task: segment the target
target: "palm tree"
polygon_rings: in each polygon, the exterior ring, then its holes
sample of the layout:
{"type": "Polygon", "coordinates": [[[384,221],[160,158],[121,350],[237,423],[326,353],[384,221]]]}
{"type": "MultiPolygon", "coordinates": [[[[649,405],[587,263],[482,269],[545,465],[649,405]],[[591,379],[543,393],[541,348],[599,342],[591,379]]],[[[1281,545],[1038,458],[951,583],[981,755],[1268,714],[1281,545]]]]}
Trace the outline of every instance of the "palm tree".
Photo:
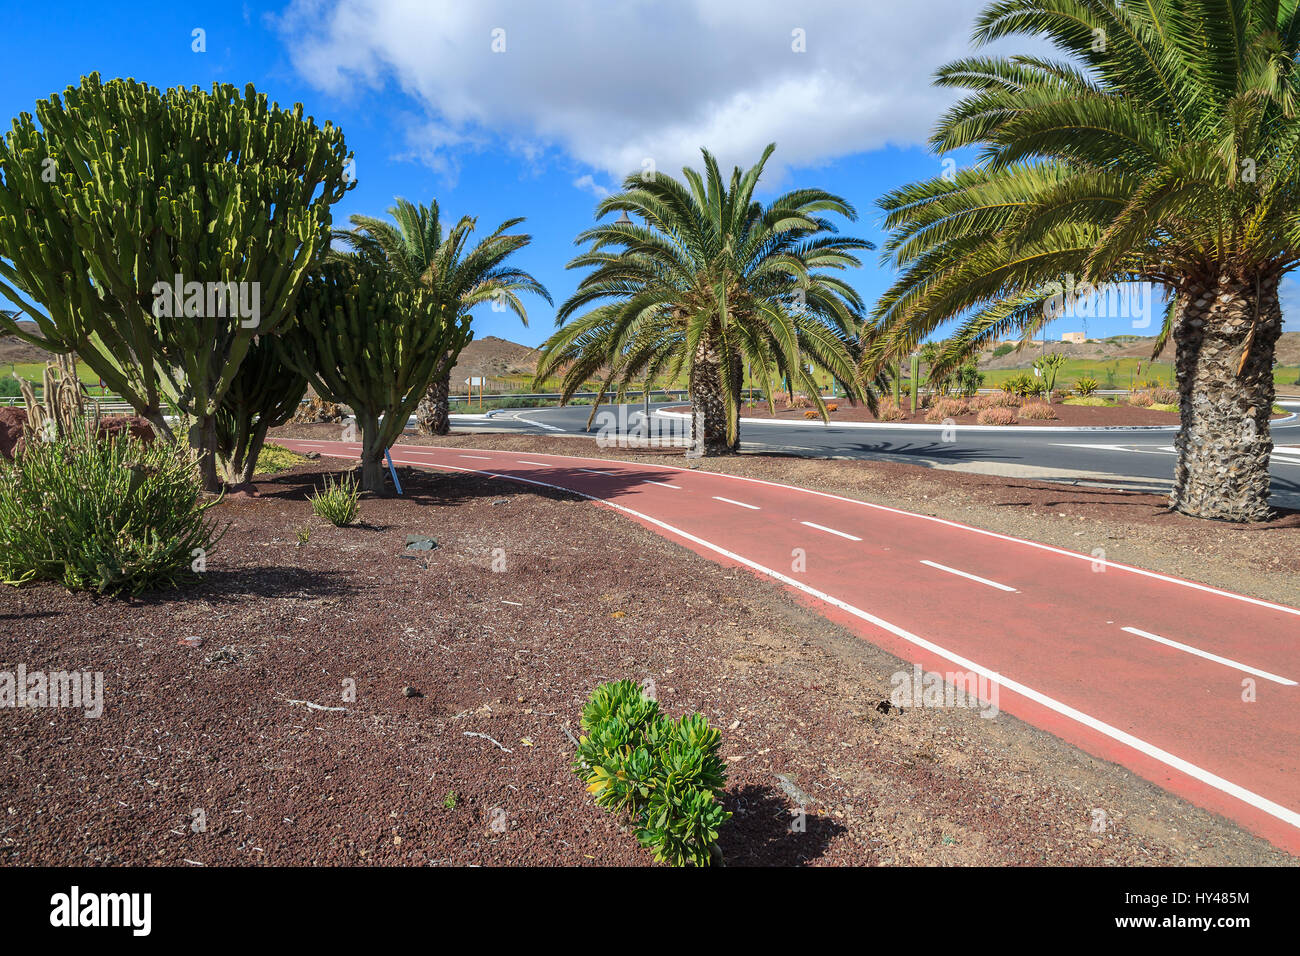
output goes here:
{"type": "Polygon", "coordinates": [[[876,306],[867,368],[908,350],[941,323],[960,317],[963,324],[939,364],[959,361],[963,352],[1018,329],[1029,336],[1071,299],[1116,282],[1149,282],[1167,292],[1181,398],[1181,427],[1171,507],[1188,515],[1242,521],[1268,518],[1272,360],[1281,325],[1278,280],[1300,262],[1300,163],[1300,79],[1295,68],[1300,22],[1296,2],[1256,0],[998,0],[980,14],[974,37],[977,45],[1014,36],[1045,38],[1065,56],[967,57],[938,71],[937,83],[970,91],[940,120],[931,142],[939,152],[979,144],[983,155],[976,167],[901,188],[880,200],[892,234],[885,251],[902,273],[876,306]]]}
{"type": "Polygon", "coordinates": [[[722,455],[738,448],[738,421],[745,358],[769,386],[785,376],[809,394],[825,418],[826,410],[807,365],[826,371],[853,397],[866,394],[857,382],[855,348],[863,302],[847,282],[822,270],[860,266],[853,251],[875,248],[865,240],[839,236],[823,213],[832,212],[853,220],[857,214],[844,199],[818,189],[794,189],[765,206],[752,197],[773,145],[769,145],[756,165],[725,180],[713,155],[703,149],[704,172],[683,168],[684,182],[663,174],[628,176],[621,191],[598,204],[596,218],[621,209],[641,217],[643,226],[625,218],[584,231],[575,241],[591,247],[569,263],[569,268],[593,267],[557,313],[557,331],[543,344],[536,382],[561,369],[564,402],[592,376],[602,376],[601,402],[612,387],[620,394],[637,381],[677,380],[685,372],[694,410],[692,455],[722,455]]]}
{"type": "MultiPolygon", "coordinates": [[[[384,261],[412,287],[421,286],[432,291],[444,305],[450,321],[489,301],[495,309],[509,309],[527,326],[527,311],[517,295],[531,291],[551,303],[547,289],[529,273],[502,265],[508,257],[532,241],[528,234],[506,234],[524,219],[509,219],[472,248],[468,248],[477,220],[465,215],[444,234],[436,199],[426,207],[398,198],[388,212],[393,222],[360,214],[349,217],[354,229],[337,233],[336,237],[352,248],[355,254],[384,261]]],[[[448,407],[451,369],[457,356],[449,356],[415,412],[421,434],[444,435],[449,431],[448,407]]]]}

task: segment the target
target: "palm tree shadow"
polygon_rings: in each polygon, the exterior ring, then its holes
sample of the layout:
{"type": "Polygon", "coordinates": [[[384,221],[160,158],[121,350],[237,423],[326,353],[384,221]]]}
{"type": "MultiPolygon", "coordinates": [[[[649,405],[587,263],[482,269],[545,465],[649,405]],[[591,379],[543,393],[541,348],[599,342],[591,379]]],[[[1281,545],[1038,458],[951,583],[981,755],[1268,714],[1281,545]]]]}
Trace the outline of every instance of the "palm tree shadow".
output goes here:
{"type": "Polygon", "coordinates": [[[727,866],[804,866],[818,859],[836,837],[846,832],[844,826],[810,807],[801,813],[781,791],[773,787],[747,785],[724,794],[723,805],[734,814],[720,832],[718,842],[727,866]]]}

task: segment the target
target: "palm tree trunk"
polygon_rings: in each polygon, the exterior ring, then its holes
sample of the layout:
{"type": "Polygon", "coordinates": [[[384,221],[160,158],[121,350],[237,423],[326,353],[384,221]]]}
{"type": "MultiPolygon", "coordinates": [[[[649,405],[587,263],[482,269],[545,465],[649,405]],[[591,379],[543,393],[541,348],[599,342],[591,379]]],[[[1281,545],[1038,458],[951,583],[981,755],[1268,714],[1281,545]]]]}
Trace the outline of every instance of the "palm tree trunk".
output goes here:
{"type": "Polygon", "coordinates": [[[710,457],[729,454],[734,450],[728,442],[727,427],[726,395],[723,386],[720,365],[721,357],[708,338],[704,337],[700,342],[690,371],[688,385],[692,407],[692,443],[686,454],[687,458],[710,457]]]}
{"type": "Polygon", "coordinates": [[[739,421],[743,400],[744,367],[742,357],[737,353],[730,357],[732,367],[731,408],[735,410],[736,419],[735,432],[728,444],[729,450],[734,453],[739,451],[740,438],[739,440],[740,425],[739,421]]]}
{"type": "Polygon", "coordinates": [[[1278,293],[1278,277],[1271,275],[1237,278],[1225,275],[1207,280],[1191,279],[1178,293],[1174,334],[1180,405],[1181,429],[1175,441],[1178,457],[1170,507],[1189,516],[1241,522],[1265,520],[1271,516],[1269,462],[1272,450],[1269,422],[1274,398],[1272,367],[1282,319],[1278,293]]]}
{"type": "Polygon", "coordinates": [[[424,397],[419,404],[416,412],[418,433],[427,436],[438,436],[447,435],[450,429],[449,412],[450,369],[436,378],[431,383],[424,397]]]}

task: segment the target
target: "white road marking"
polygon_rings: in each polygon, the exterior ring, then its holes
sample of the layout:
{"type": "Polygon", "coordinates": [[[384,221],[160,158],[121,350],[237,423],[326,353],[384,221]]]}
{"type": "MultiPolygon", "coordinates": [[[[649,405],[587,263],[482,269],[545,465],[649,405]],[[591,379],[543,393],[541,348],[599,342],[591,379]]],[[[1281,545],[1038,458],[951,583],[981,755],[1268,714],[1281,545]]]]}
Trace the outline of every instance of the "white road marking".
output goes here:
{"type": "Polygon", "coordinates": [[[716,500],[753,510],[762,510],[757,506],[753,505],[720,496],[711,496],[716,500]]]}
{"type": "Polygon", "coordinates": [[[1126,626],[1121,628],[1125,632],[1172,647],[1205,659],[1288,686],[1297,686],[1297,682],[1199,649],[1134,627],[1126,626]]]}
{"type": "Polygon", "coordinates": [[[969,579],[1006,592],[1016,592],[1015,588],[963,571],[927,560],[920,560],[921,564],[969,579]]]}
{"type": "Polygon", "coordinates": [[[562,427],[556,426],[529,418],[525,417],[526,413],[522,412],[512,414],[508,417],[514,420],[523,422],[554,431],[564,431],[562,427]]]}
{"type": "MultiPolygon", "coordinates": [[[[471,471],[500,479],[531,484],[575,494],[637,518],[838,608],[907,642],[951,661],[958,666],[998,683],[1001,687],[1043,706],[1292,826],[1300,830],[1300,813],[1253,792],[1131,734],[981,665],[807,584],[632,508],[573,489],[526,477],[485,472],[455,466],[408,460],[399,463],[448,468],[457,471],[471,471]]],[[[759,479],[749,479],[778,487],[795,488],[759,479]]],[[[1060,553],[1081,557],[1089,556],[1064,551],[1060,553]]],[[[884,510],[899,510],[877,505],[884,510]]],[[[1015,541],[1023,540],[997,535],[1015,541]]],[[[840,497],[820,492],[827,497],[840,497]]]]}
{"type": "Polygon", "coordinates": [[[642,483],[646,483],[676,490],[680,490],[680,486],[667,483],[650,480],[643,480],[642,483]]]}
{"type": "Polygon", "coordinates": [[[469,455],[462,454],[458,456],[466,459],[491,460],[493,459],[485,456],[469,455]]]}
{"type": "Polygon", "coordinates": [[[552,467],[551,465],[544,463],[531,461],[519,460],[518,459],[518,463],[528,465],[544,467],[552,467]]]}
{"type": "Polygon", "coordinates": [[[862,541],[862,538],[841,531],[808,521],[801,521],[801,524],[821,531],[835,535],[854,541],[862,541]]]}
{"type": "Polygon", "coordinates": [[[576,470],[589,473],[598,474],[604,476],[613,476],[617,473],[583,468],[576,469],[576,470]]]}

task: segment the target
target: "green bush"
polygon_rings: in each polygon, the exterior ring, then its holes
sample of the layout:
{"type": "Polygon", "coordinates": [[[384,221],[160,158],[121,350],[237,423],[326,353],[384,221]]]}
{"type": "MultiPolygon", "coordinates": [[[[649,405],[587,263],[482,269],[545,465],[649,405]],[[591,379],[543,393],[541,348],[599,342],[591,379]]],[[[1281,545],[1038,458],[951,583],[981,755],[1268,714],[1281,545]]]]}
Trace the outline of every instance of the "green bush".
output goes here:
{"type": "Polygon", "coordinates": [[[1009,343],[1005,343],[1000,345],[994,350],[993,355],[994,358],[1000,358],[1011,353],[1014,349],[1014,345],[1009,343]]]}
{"type": "Polygon", "coordinates": [[[1082,377],[1075,382],[1074,390],[1079,396],[1086,397],[1091,396],[1099,390],[1100,385],[1096,379],[1091,377],[1082,377]]]}
{"type": "Polygon", "coordinates": [[[726,768],[718,753],[722,735],[698,712],[673,720],[661,714],[657,702],[646,697],[637,683],[627,680],[603,684],[593,692],[580,720],[583,731],[573,769],[586,782],[598,805],[631,819],[637,839],[660,863],[705,866],[714,861],[714,846],[720,827],[731,817],[718,800],[726,778],[726,768]]]}
{"type": "Polygon", "coordinates": [[[21,395],[21,391],[19,381],[11,374],[0,374],[0,398],[15,398],[21,395]]]}
{"type": "Polygon", "coordinates": [[[350,475],[336,482],[332,476],[326,475],[325,487],[309,499],[312,504],[314,513],[341,527],[352,523],[359,516],[359,490],[355,477],[350,475]]]}
{"type": "Polygon", "coordinates": [[[148,589],[179,584],[201,570],[209,552],[221,537],[205,513],[216,501],[203,503],[194,459],[187,449],[157,441],[148,446],[125,434],[102,442],[89,437],[85,429],[77,428],[58,440],[29,442],[17,462],[0,461],[0,579],[13,586],[35,581],[57,581],[69,589],[136,594],[148,589]]]}

